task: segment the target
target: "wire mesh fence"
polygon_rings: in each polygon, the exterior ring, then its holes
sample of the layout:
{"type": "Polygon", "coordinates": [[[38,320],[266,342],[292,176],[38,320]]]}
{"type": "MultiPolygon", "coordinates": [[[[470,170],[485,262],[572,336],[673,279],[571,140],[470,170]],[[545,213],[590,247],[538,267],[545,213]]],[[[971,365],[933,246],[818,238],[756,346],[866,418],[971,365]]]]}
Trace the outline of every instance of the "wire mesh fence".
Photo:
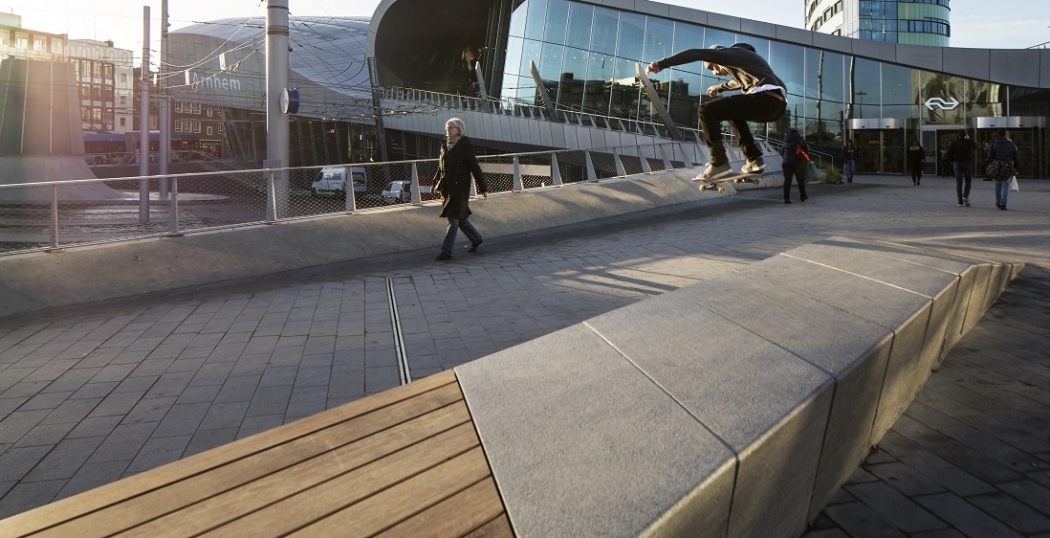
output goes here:
{"type": "MultiPolygon", "coordinates": [[[[398,204],[440,204],[440,195],[433,187],[438,171],[438,159],[412,161],[273,169],[239,170],[158,176],[27,183],[0,185],[0,256],[104,242],[186,234],[193,232],[360,211],[372,211],[398,204]]],[[[646,146],[537,152],[478,157],[490,193],[515,192],[686,166],[699,161],[696,144],[663,142],[646,146]]]]}

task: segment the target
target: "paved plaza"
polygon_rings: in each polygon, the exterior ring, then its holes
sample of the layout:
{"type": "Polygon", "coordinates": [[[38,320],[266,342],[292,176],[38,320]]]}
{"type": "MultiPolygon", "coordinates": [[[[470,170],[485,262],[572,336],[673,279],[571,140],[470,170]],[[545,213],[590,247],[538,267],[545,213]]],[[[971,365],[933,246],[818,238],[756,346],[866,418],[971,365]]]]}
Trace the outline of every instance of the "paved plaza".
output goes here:
{"type": "MultiPolygon", "coordinates": [[[[893,241],[948,250],[980,259],[1024,261],[1030,265],[970,333],[960,341],[905,414],[815,523],[807,537],[872,536],[1050,536],[1050,263],[1050,180],[1024,180],[1005,212],[995,209],[991,184],[975,180],[970,209],[955,206],[954,179],[928,178],[916,188],[907,177],[859,176],[852,185],[809,185],[809,202],[784,205],[780,189],[765,189],[506,238],[490,235],[476,255],[458,251],[449,262],[434,262],[444,223],[434,218],[434,248],[0,319],[0,517],[5,517],[399,385],[399,351],[415,380],[632,303],[729,272],[783,251],[831,236],[893,241]]],[[[485,201],[478,200],[474,222],[485,233],[485,201]]],[[[813,326],[813,339],[836,328],[813,326]]]]}

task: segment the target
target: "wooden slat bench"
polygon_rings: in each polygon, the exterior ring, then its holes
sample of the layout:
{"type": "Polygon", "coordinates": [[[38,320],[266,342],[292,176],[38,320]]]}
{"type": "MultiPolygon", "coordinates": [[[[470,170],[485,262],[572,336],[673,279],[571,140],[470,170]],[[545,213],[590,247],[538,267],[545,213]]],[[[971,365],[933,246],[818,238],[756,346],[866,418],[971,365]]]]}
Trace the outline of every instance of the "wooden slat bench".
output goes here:
{"type": "Polygon", "coordinates": [[[154,537],[217,536],[360,536],[507,537],[514,536],[454,373],[447,371],[169,464],[0,521],[0,537],[56,537],[147,536],[154,537]]]}

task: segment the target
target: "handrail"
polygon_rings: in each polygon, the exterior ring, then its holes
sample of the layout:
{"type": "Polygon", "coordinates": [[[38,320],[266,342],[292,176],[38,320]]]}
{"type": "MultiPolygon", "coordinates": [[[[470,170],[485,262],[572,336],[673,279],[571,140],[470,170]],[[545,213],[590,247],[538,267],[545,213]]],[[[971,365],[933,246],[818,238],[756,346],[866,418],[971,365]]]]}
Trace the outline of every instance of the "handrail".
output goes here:
{"type": "MultiPolygon", "coordinates": [[[[439,161],[433,158],[377,163],[352,163],[311,166],[194,172],[188,173],[58,181],[31,181],[14,184],[0,184],[0,212],[8,222],[0,230],[0,256],[125,240],[170,236],[356,212],[359,208],[370,210],[384,204],[409,201],[404,194],[410,182],[413,203],[426,204],[436,196],[428,188],[439,161]],[[352,187],[347,181],[336,187],[320,182],[320,170],[327,167],[365,169],[364,190],[352,187]],[[78,213],[100,205],[115,208],[103,218],[92,218],[86,225],[78,213]],[[207,210],[196,216],[195,203],[230,203],[220,212],[207,210]],[[98,190],[68,190],[68,186],[102,185],[98,190]],[[340,199],[338,205],[321,200],[319,191],[340,199]],[[172,189],[162,197],[159,180],[169,180],[172,189]],[[150,187],[149,200],[143,200],[139,185],[150,187]],[[137,210],[138,225],[127,223],[137,210]],[[13,213],[4,207],[16,207],[13,213]]],[[[478,156],[479,162],[490,165],[486,172],[490,193],[515,193],[528,189],[557,187],[565,183],[584,183],[639,173],[695,165],[701,158],[695,144],[653,138],[647,143],[623,146],[537,151],[478,156]]]]}

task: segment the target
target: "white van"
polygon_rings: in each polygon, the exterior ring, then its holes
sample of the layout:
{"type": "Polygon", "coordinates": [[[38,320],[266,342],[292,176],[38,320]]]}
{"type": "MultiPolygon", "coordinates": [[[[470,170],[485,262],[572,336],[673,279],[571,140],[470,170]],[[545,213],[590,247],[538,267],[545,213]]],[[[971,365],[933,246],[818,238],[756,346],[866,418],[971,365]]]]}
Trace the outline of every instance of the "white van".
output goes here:
{"type": "Polygon", "coordinates": [[[327,195],[346,195],[346,182],[348,169],[352,180],[354,193],[363,193],[367,190],[366,172],[364,167],[326,167],[321,169],[319,179],[311,184],[311,194],[317,196],[322,194],[327,195]]]}

